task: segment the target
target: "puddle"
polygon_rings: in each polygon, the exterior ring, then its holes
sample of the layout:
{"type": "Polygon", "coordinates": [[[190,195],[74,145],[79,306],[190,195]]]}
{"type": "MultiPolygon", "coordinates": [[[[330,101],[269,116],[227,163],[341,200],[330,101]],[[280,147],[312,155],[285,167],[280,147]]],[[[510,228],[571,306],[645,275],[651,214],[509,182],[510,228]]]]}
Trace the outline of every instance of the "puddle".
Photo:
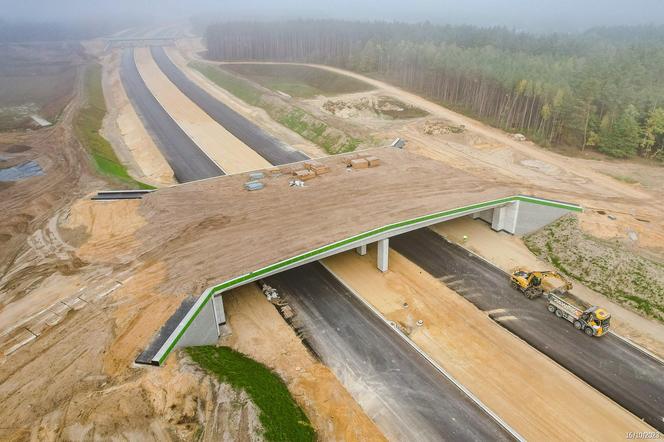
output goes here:
{"type": "Polygon", "coordinates": [[[39,164],[34,161],[28,161],[18,165],[4,169],[0,169],[0,181],[18,181],[30,177],[44,175],[43,171],[39,164]]]}

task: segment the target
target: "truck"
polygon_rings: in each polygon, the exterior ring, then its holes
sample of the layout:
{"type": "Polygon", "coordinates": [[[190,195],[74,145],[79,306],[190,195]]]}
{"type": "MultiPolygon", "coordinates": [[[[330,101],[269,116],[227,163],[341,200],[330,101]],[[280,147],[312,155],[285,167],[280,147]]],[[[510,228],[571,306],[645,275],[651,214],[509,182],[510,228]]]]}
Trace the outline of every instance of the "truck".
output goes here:
{"type": "Polygon", "coordinates": [[[565,300],[559,295],[557,289],[546,294],[548,302],[547,308],[550,312],[555,314],[557,317],[565,319],[571,323],[578,330],[583,331],[586,335],[597,337],[604,335],[609,331],[611,315],[605,309],[595,306],[583,310],[565,300]]]}
{"type": "Polygon", "coordinates": [[[558,272],[552,271],[530,271],[520,268],[512,273],[510,281],[513,287],[523,293],[526,298],[534,299],[543,295],[548,302],[547,307],[549,311],[559,317],[571,322],[576,329],[582,331],[589,336],[601,336],[607,333],[610,327],[611,315],[604,309],[597,306],[581,309],[565,299],[571,297],[572,284],[558,272]],[[562,283],[555,287],[551,286],[552,280],[558,280],[562,283]]]}

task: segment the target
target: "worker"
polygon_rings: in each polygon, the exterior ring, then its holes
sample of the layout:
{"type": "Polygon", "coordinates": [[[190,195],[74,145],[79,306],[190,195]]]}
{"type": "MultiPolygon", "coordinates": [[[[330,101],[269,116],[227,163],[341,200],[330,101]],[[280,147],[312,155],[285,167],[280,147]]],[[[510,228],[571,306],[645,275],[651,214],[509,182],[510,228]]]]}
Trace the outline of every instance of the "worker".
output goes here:
{"type": "Polygon", "coordinates": [[[463,242],[465,243],[467,242],[469,238],[468,235],[463,235],[463,242]]]}

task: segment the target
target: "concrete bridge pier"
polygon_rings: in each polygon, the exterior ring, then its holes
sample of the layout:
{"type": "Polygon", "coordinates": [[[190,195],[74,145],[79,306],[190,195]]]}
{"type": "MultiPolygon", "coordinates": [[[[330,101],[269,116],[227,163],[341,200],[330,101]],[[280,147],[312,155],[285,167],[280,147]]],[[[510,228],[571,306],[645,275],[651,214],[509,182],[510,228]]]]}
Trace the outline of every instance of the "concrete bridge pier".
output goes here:
{"type": "Polygon", "coordinates": [[[377,241],[377,265],[378,269],[382,272],[386,272],[388,269],[389,240],[388,238],[377,241]]]}
{"type": "Polygon", "coordinates": [[[517,229],[517,222],[519,211],[520,203],[519,201],[515,201],[504,206],[493,209],[493,212],[491,226],[494,231],[505,231],[515,235],[517,229]]]}
{"type": "Polygon", "coordinates": [[[364,244],[356,248],[356,252],[361,256],[362,256],[366,255],[367,251],[367,244],[364,244]]]}

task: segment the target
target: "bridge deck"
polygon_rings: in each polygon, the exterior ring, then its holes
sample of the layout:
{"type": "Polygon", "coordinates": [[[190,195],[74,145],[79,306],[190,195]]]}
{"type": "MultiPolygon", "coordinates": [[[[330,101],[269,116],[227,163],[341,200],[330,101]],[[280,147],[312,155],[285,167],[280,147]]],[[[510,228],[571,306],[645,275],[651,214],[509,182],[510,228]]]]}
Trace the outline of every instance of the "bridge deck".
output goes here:
{"type": "Polygon", "coordinates": [[[433,160],[393,148],[367,150],[381,160],[379,167],[348,171],[341,155],[320,160],[331,168],[328,173],[305,182],[305,187],[289,187],[289,175],[272,177],[266,172],[265,189],[249,192],[242,187],[248,180],[248,174],[224,176],[163,189],[144,196],[139,212],[149,222],[136,233],[144,244],[159,245],[161,259],[166,261],[169,269],[169,287],[187,293],[238,276],[276,262],[384,225],[463,206],[515,195],[519,192],[513,187],[499,184],[487,177],[475,176],[433,160]]]}

